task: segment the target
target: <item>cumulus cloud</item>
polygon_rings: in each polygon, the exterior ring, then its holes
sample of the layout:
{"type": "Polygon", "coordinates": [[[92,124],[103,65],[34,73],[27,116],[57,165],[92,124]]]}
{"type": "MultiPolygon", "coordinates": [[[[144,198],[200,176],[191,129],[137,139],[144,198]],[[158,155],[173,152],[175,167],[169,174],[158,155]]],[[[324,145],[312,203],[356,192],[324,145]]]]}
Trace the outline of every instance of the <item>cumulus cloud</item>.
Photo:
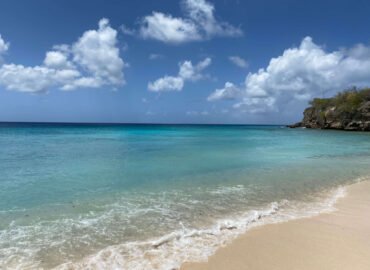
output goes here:
{"type": "MultiPolygon", "coordinates": [[[[46,52],[45,58],[42,64],[30,67],[11,63],[9,64],[3,64],[0,68],[0,84],[5,86],[5,89],[24,92],[41,92],[46,91],[51,88],[57,88],[61,90],[73,90],[79,88],[98,88],[104,86],[116,86],[125,84],[123,70],[125,65],[119,54],[119,50],[117,46],[117,31],[111,28],[107,19],[100,19],[98,30],[87,30],[73,45],[57,45],[53,47],[53,50],[46,52]]],[[[0,39],[0,49],[2,46],[2,39],[0,39]]],[[[8,49],[8,44],[5,48],[8,49]]]]}
{"type": "Polygon", "coordinates": [[[51,87],[57,87],[66,83],[66,82],[73,81],[80,77],[80,73],[76,70],[72,69],[54,69],[43,66],[26,67],[22,65],[8,64],[4,64],[0,69],[0,84],[4,85],[8,90],[11,90],[23,92],[42,92],[46,90],[51,87]]]}
{"type": "Polygon", "coordinates": [[[217,89],[208,99],[211,101],[233,97],[236,101],[235,108],[255,113],[271,111],[278,111],[289,102],[306,101],[314,97],[321,96],[327,92],[335,92],[349,87],[354,85],[361,86],[370,85],[370,47],[361,44],[349,49],[343,49],[331,52],[327,52],[323,47],[314,43],[311,37],[306,37],[302,41],[299,47],[290,48],[285,50],[282,55],[271,59],[267,67],[261,69],[254,73],[249,73],[246,77],[244,84],[236,88],[242,93],[240,97],[224,94],[228,92],[225,85],[224,90],[217,89]]]}
{"type": "Polygon", "coordinates": [[[179,71],[177,76],[165,76],[156,80],[156,81],[148,83],[148,89],[153,92],[170,91],[181,91],[183,88],[186,81],[196,81],[203,78],[205,76],[201,73],[205,69],[210,65],[212,61],[209,57],[194,66],[191,61],[184,61],[179,64],[179,71]]]}
{"type": "Polygon", "coordinates": [[[168,15],[158,12],[153,12],[152,14],[147,16],[142,19],[142,24],[140,28],[140,36],[145,39],[155,39],[167,43],[180,43],[192,41],[201,39],[201,35],[199,34],[196,26],[193,22],[189,21],[179,18],[175,18],[170,15],[168,15]]]}
{"type": "Polygon", "coordinates": [[[184,79],[180,77],[169,76],[165,76],[162,78],[160,78],[155,81],[148,84],[148,88],[149,90],[154,92],[167,91],[180,91],[183,89],[184,83],[184,79]]]}
{"type": "Polygon", "coordinates": [[[51,51],[47,52],[44,60],[44,64],[46,67],[58,69],[74,68],[74,66],[71,61],[68,60],[68,54],[62,51],[57,51],[51,51]]]}
{"type": "Polygon", "coordinates": [[[242,96],[242,91],[237,86],[230,82],[226,82],[224,87],[220,89],[216,89],[212,94],[208,96],[207,100],[210,101],[224,100],[226,99],[233,100],[237,98],[242,96]]]}
{"type": "Polygon", "coordinates": [[[227,36],[231,37],[240,36],[244,33],[239,29],[226,22],[218,21],[214,16],[215,6],[205,0],[183,0],[182,3],[185,15],[184,17],[173,17],[172,15],[154,11],[151,15],[146,16],[141,19],[141,24],[138,32],[141,37],[145,39],[153,39],[168,43],[178,44],[187,42],[203,40],[218,36],[227,36]]]}
{"type": "Polygon", "coordinates": [[[240,102],[235,103],[232,108],[238,109],[243,112],[256,113],[276,112],[278,109],[276,106],[276,98],[274,97],[269,96],[265,97],[246,97],[242,98],[240,102]]]}
{"type": "Polygon", "coordinates": [[[200,73],[210,65],[212,61],[211,58],[207,58],[205,59],[194,66],[193,65],[191,61],[184,61],[184,62],[180,64],[179,75],[179,77],[183,78],[184,80],[188,80],[195,81],[200,79],[204,76],[200,73]]]}
{"type": "Polygon", "coordinates": [[[9,47],[9,43],[5,42],[5,41],[2,37],[0,33],[0,53],[3,53],[7,51],[9,47]]]}
{"type": "Polygon", "coordinates": [[[2,54],[4,54],[9,48],[9,43],[5,42],[5,41],[2,37],[0,33],[0,63],[1,65],[2,58],[2,54]]]}
{"type": "Polygon", "coordinates": [[[108,84],[117,85],[124,82],[123,74],[122,71],[125,64],[119,55],[119,50],[117,46],[117,31],[110,27],[108,19],[101,19],[99,22],[99,31],[93,30],[86,31],[72,47],[73,56],[73,60],[80,65],[92,75],[92,78],[96,78],[98,81],[102,81],[108,84]]]}
{"type": "Polygon", "coordinates": [[[248,67],[248,62],[244,59],[238,56],[230,56],[229,59],[233,64],[241,68],[245,68],[248,67]]]}

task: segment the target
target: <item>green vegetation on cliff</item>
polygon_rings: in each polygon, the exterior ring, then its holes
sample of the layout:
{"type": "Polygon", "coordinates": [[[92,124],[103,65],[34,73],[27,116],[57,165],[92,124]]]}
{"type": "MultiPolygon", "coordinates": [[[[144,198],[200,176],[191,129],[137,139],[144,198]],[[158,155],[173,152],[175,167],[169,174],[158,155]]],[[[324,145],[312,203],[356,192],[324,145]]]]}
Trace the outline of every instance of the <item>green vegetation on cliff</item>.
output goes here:
{"type": "Polygon", "coordinates": [[[370,131],[370,88],[358,89],[354,88],[338,93],[334,98],[315,98],[310,103],[311,107],[307,108],[304,112],[304,118],[301,122],[289,127],[303,127],[310,128],[333,129],[351,130],[370,131]]]}
{"type": "Polygon", "coordinates": [[[353,89],[348,90],[338,93],[335,97],[331,98],[316,98],[311,101],[310,105],[320,111],[324,111],[330,107],[336,107],[337,112],[350,113],[355,113],[360,107],[364,102],[370,101],[370,88],[360,89],[353,88],[353,89]]]}

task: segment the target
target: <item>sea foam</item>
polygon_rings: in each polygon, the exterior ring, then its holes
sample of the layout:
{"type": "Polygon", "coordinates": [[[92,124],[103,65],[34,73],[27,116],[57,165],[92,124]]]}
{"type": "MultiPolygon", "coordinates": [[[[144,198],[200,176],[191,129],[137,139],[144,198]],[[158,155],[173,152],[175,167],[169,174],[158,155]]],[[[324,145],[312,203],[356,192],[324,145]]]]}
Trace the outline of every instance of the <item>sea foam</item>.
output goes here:
{"type": "Polygon", "coordinates": [[[326,198],[309,203],[285,200],[278,202],[273,202],[265,207],[250,211],[236,217],[232,217],[218,220],[213,226],[201,229],[192,229],[184,228],[180,230],[172,232],[159,238],[151,239],[147,241],[135,242],[130,242],[107,247],[95,254],[87,257],[78,262],[70,262],[57,266],[55,270],[80,269],[103,269],[158,270],[179,269],[184,262],[199,262],[206,261],[218,248],[227,244],[253,227],[296,219],[314,216],[324,212],[329,212],[335,210],[334,206],[338,199],[344,197],[346,193],[345,187],[341,187],[332,190],[326,198]]]}

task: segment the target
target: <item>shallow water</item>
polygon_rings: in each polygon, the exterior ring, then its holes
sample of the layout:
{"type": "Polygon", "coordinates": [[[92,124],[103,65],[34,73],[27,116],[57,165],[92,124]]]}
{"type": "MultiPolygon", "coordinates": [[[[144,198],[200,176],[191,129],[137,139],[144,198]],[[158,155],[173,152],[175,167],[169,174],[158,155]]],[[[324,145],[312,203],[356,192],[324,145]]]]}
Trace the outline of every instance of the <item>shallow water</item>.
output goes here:
{"type": "Polygon", "coordinates": [[[219,246],[255,225],[309,215],[331,209],[333,201],[344,192],[340,187],[370,174],[370,134],[298,129],[288,129],[278,126],[164,126],[142,125],[62,125],[0,124],[0,268],[39,269],[63,268],[70,269],[78,268],[169,269],[178,267],[185,260],[204,260],[219,246]]]}

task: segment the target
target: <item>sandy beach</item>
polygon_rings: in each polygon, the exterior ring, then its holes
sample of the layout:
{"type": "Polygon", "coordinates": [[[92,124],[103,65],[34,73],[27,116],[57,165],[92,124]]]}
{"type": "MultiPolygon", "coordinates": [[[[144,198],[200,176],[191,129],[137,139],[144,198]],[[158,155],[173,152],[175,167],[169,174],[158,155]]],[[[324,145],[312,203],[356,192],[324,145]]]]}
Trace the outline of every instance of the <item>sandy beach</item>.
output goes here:
{"type": "Polygon", "coordinates": [[[249,269],[258,270],[287,270],[292,269],[309,270],[328,270],[351,269],[366,270],[370,269],[370,181],[365,181],[347,187],[347,195],[336,203],[336,211],[313,217],[276,224],[267,225],[252,229],[229,245],[220,249],[205,263],[187,263],[182,266],[181,270],[235,270],[249,269]]]}

